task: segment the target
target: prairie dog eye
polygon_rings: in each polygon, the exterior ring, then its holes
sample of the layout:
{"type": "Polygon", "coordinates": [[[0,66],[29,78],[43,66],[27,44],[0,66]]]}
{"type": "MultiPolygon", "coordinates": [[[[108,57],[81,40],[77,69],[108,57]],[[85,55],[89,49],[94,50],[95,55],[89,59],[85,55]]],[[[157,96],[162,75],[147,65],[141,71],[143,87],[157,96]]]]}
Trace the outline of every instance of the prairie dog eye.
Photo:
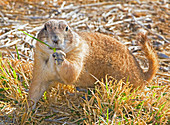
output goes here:
{"type": "Polygon", "coordinates": [[[45,24],[44,29],[45,30],[47,30],[47,26],[45,24]]]}
{"type": "Polygon", "coordinates": [[[66,26],[65,31],[68,31],[69,27],[68,29],[68,26],[66,26]]]}

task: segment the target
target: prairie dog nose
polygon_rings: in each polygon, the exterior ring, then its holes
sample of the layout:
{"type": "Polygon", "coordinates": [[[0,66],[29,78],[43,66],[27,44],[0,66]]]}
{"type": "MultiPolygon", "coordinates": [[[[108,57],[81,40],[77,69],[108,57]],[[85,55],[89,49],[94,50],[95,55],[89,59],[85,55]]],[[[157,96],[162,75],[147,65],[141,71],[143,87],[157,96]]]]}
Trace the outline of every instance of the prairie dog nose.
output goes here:
{"type": "Polygon", "coordinates": [[[53,36],[52,39],[53,42],[57,44],[58,44],[59,39],[58,36],[53,36]]]}

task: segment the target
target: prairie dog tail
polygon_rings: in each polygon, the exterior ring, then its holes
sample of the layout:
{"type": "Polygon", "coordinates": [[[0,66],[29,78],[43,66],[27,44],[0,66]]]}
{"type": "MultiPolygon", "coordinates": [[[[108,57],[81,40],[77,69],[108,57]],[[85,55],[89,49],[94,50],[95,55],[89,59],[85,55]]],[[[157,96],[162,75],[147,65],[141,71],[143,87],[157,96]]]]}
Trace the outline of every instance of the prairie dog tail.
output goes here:
{"type": "Polygon", "coordinates": [[[157,56],[154,51],[154,50],[149,43],[150,42],[146,42],[148,41],[146,34],[142,32],[141,32],[137,35],[139,35],[139,41],[142,46],[142,50],[145,52],[145,56],[147,57],[149,63],[149,67],[148,71],[144,72],[144,77],[145,77],[144,79],[148,82],[150,82],[153,78],[155,75],[158,68],[158,64],[159,66],[157,56]]]}

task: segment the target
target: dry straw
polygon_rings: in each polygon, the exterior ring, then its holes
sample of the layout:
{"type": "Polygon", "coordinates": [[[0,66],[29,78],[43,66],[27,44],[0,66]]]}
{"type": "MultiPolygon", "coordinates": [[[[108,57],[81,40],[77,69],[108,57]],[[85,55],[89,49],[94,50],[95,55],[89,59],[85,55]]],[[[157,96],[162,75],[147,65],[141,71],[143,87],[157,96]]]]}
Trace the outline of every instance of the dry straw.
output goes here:
{"type": "Polygon", "coordinates": [[[132,91],[132,85],[128,84],[128,80],[125,84],[123,81],[117,81],[110,76],[106,76],[103,80],[97,80],[96,84],[94,88],[89,89],[87,93],[81,92],[75,92],[74,86],[68,86],[60,84],[56,84],[56,86],[51,89],[47,93],[39,102],[37,107],[34,111],[26,112],[27,98],[27,91],[29,87],[30,81],[32,77],[32,63],[21,60],[15,59],[6,59],[1,57],[0,62],[0,75],[0,87],[1,89],[0,94],[1,98],[0,102],[1,112],[1,123],[8,124],[46,124],[50,123],[57,124],[99,124],[138,124],[167,124],[169,115],[169,85],[161,86],[157,85],[155,82],[154,85],[148,85],[147,89],[139,90],[137,89],[132,91]]]}
{"type": "Polygon", "coordinates": [[[132,91],[132,87],[128,82],[117,81],[109,75],[102,79],[96,79],[95,88],[88,89],[88,92],[80,92],[75,90],[74,86],[68,86],[58,83],[48,91],[44,95],[40,100],[35,110],[33,111],[26,112],[27,96],[32,77],[33,64],[31,61],[33,60],[32,56],[33,54],[30,45],[32,45],[32,39],[28,39],[17,29],[21,29],[31,34],[35,34],[42,24],[50,18],[66,19],[74,30],[86,30],[101,32],[111,36],[126,44],[136,57],[140,60],[145,60],[144,56],[141,54],[137,45],[133,43],[136,39],[135,33],[141,26],[149,31],[149,37],[154,41],[161,43],[156,47],[158,52],[162,53],[161,46],[165,55],[169,55],[169,44],[167,40],[169,36],[168,17],[168,11],[169,9],[166,2],[142,2],[134,0],[126,2],[101,0],[97,2],[94,0],[68,0],[67,2],[63,0],[58,0],[58,4],[57,6],[48,1],[40,4],[35,4],[33,0],[29,0],[25,1],[21,0],[16,0],[12,2],[8,2],[8,0],[0,0],[1,9],[0,13],[2,18],[2,32],[0,28],[0,49],[3,50],[0,57],[0,124],[39,124],[44,125],[55,124],[64,124],[73,125],[77,124],[98,125],[137,124],[159,124],[164,125],[168,124],[170,117],[170,98],[169,91],[170,85],[168,84],[170,80],[170,76],[166,69],[170,60],[164,56],[159,58],[160,65],[166,72],[159,70],[155,79],[151,84],[146,85],[144,89],[132,91]],[[22,28],[17,27],[16,24],[26,23],[22,28]],[[27,11],[23,11],[24,7],[29,9],[30,16],[27,11]],[[31,17],[37,17],[34,19],[31,17]]]}

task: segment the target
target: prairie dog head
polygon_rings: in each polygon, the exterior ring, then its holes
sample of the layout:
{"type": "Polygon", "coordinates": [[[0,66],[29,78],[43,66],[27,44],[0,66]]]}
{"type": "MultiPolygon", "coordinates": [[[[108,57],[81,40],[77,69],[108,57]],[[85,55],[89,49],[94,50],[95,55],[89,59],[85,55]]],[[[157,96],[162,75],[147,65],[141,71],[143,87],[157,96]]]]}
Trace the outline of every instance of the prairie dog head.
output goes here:
{"type": "Polygon", "coordinates": [[[70,51],[76,47],[79,43],[79,38],[78,34],[73,31],[72,30],[69,26],[66,21],[62,20],[49,20],[51,21],[47,21],[44,25],[44,28],[42,29],[38,35],[38,38],[39,36],[41,41],[42,39],[42,41],[47,43],[48,44],[52,47],[57,49],[60,50],[64,51],[66,53],[70,51]],[[40,36],[42,35],[43,37],[40,36]]]}

